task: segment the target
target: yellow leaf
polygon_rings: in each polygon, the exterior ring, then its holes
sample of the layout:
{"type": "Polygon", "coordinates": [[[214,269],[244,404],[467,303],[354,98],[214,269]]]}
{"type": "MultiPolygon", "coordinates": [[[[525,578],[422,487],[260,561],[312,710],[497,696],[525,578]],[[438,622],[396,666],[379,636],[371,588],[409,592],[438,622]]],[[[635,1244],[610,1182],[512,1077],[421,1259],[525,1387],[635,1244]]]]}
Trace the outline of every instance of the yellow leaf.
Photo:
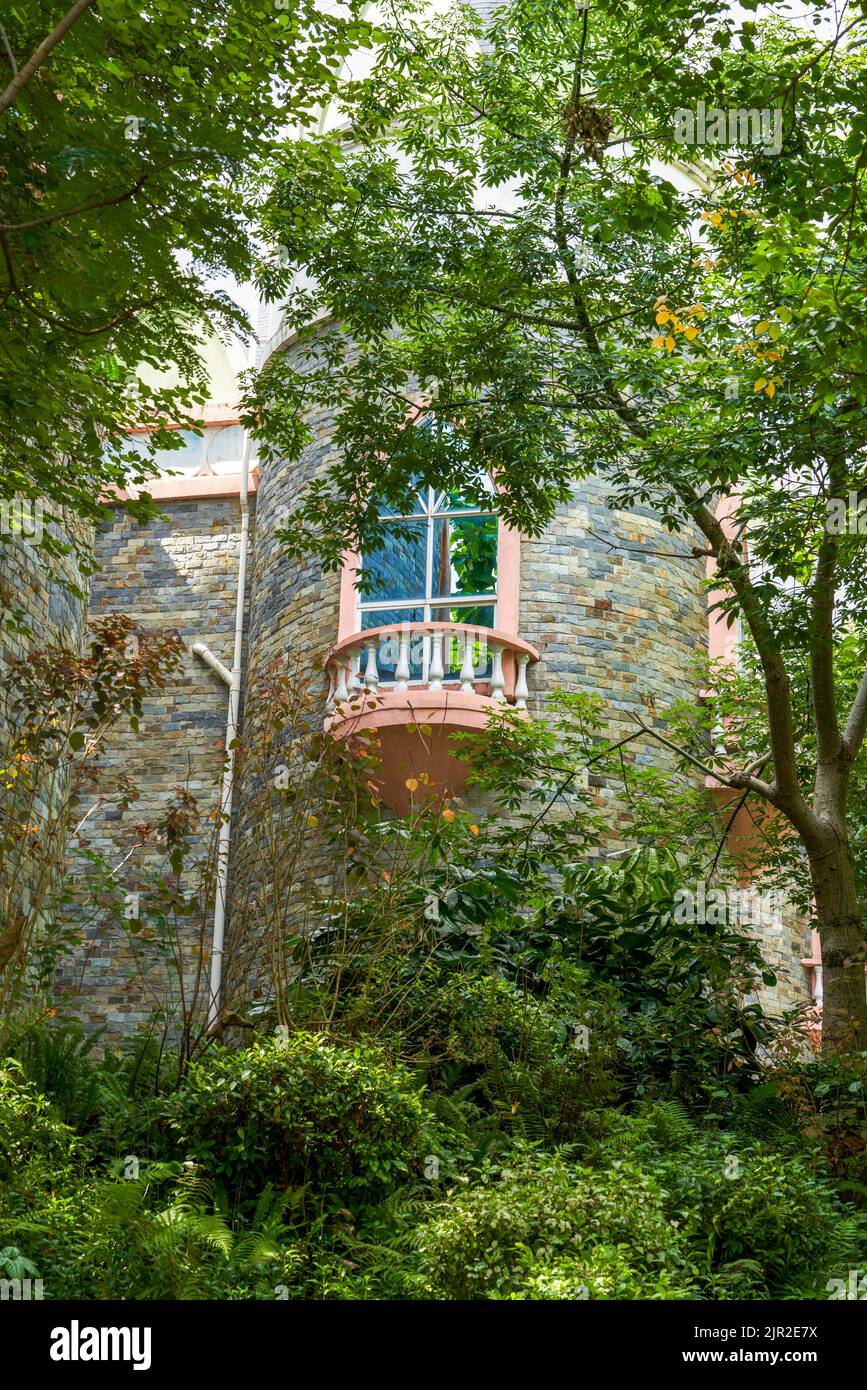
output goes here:
{"type": "Polygon", "coordinates": [[[767,331],[770,326],[770,321],[762,320],[756,326],[755,330],[756,334],[761,334],[767,331]]]}
{"type": "Polygon", "coordinates": [[[758,393],[758,392],[763,390],[767,384],[767,379],[763,377],[757,380],[754,385],[754,392],[758,393]]]}
{"type": "Polygon", "coordinates": [[[412,777],[405,780],[405,786],[411,793],[416,791],[419,785],[418,780],[412,777]]]}
{"type": "Polygon", "coordinates": [[[685,335],[687,340],[691,341],[699,335],[699,329],[693,326],[689,326],[685,331],[685,335]]]}
{"type": "Polygon", "coordinates": [[[665,348],[669,353],[673,351],[675,347],[675,339],[669,336],[665,340],[665,348]]]}
{"type": "Polygon", "coordinates": [[[664,342],[664,337],[661,335],[654,337],[652,344],[653,347],[658,349],[662,347],[664,342]]]}
{"type": "Polygon", "coordinates": [[[665,294],[660,296],[655,300],[653,305],[654,309],[658,309],[660,305],[664,304],[664,302],[667,298],[667,294],[665,294]]]}
{"type": "Polygon", "coordinates": [[[765,393],[769,398],[774,396],[776,388],[772,381],[768,383],[765,389],[765,393]]]}
{"type": "Polygon", "coordinates": [[[722,215],[718,212],[714,212],[711,216],[710,220],[712,225],[716,226],[720,226],[722,223],[722,215]]]}
{"type": "Polygon", "coordinates": [[[769,335],[772,341],[777,341],[781,334],[781,326],[775,322],[770,324],[769,335]]]}

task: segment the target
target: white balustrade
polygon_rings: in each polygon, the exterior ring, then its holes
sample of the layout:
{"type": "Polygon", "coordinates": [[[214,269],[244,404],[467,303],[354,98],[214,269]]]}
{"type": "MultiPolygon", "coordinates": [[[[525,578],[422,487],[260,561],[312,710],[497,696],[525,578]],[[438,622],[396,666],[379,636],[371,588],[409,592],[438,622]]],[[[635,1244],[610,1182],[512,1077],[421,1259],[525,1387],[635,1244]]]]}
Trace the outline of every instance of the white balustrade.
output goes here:
{"type": "Polygon", "coordinates": [[[380,687],[398,692],[419,688],[437,691],[459,690],[462,695],[484,695],[487,688],[491,700],[500,704],[511,699],[517,709],[526,710],[528,697],[527,669],[530,661],[538,659],[516,643],[492,640],[490,631],[458,623],[445,625],[402,623],[373,634],[359,634],[357,642],[339,649],[328,661],[330,688],[326,708],[330,712],[339,704],[383,693],[380,687]],[[515,663],[514,689],[507,694],[502,658],[507,650],[513,651],[515,663]],[[474,659],[480,642],[490,654],[490,675],[476,674],[474,659]],[[379,667],[381,659],[387,675],[384,682],[379,667]],[[416,640],[422,650],[414,654],[416,640]],[[362,673],[362,653],[366,656],[362,673]],[[454,672],[460,658],[459,672],[454,672]],[[414,679],[413,668],[419,673],[414,679]],[[388,674],[393,666],[393,678],[388,674]]]}

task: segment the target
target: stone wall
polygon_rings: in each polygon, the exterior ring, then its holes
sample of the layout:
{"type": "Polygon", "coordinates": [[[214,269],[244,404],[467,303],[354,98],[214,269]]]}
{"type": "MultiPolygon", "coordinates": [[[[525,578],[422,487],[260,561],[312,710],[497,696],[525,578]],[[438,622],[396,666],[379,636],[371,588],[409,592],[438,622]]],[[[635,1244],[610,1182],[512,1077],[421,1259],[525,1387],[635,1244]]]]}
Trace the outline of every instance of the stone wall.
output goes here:
{"type": "MultiPolygon", "coordinates": [[[[45,649],[78,655],[86,617],[83,579],[77,551],[52,556],[38,543],[42,535],[41,504],[22,504],[16,499],[0,505],[0,765],[7,767],[20,750],[13,751],[9,742],[20,725],[18,669],[35,653],[45,649]]],[[[61,759],[42,779],[30,798],[28,775],[10,785],[9,797],[3,790],[4,840],[9,829],[16,832],[3,855],[0,871],[0,954],[3,963],[2,986],[14,998],[18,987],[21,943],[27,940],[35,912],[44,899],[44,877],[54,858],[45,854],[46,834],[68,792],[67,767],[61,759]],[[32,829],[29,838],[21,838],[22,816],[32,829]]],[[[65,527],[53,522],[45,526],[48,535],[66,547],[74,539],[85,557],[91,540],[90,528],[74,517],[65,527]]]]}
{"type": "MultiPolygon", "coordinates": [[[[76,555],[47,558],[45,551],[21,538],[5,537],[0,542],[0,608],[3,614],[3,624],[0,628],[0,679],[4,680],[10,660],[24,658],[34,646],[61,645],[72,650],[79,650],[87,608],[81,593],[86,587],[76,555]]],[[[57,539],[65,542],[75,534],[86,551],[91,541],[90,531],[78,524],[73,531],[71,522],[69,530],[62,532],[53,526],[57,539]]]]}
{"type": "MultiPolygon", "coordinates": [[[[134,892],[145,886],[148,873],[164,865],[163,851],[139,850],[127,857],[136,840],[134,826],[156,819],[167,810],[179,786],[197,798],[204,822],[195,851],[205,857],[214,851],[228,694],[224,681],[189,650],[194,641],[203,641],[228,668],[232,663],[240,526],[238,496],[160,502],[164,517],[143,528],[121,513],[97,536],[95,557],[100,568],[91,582],[90,614],[127,613],[145,630],[180,633],[187,649],[180,674],[145,705],[138,732],[119,728],[110,738],[105,757],[105,779],[108,787],[122,774],[139,790],[128,809],[101,808],[87,822],[85,843],[119,867],[116,876],[125,891],[134,892]]],[[[65,968],[60,986],[80,996],[80,1012],[89,1025],[107,1023],[109,1037],[131,1031],[169,1001],[177,1006],[180,986],[154,949],[135,941],[106,914],[87,912],[81,949],[65,968]]],[[[181,926],[187,998],[200,960],[197,951],[200,929],[210,943],[213,898],[181,926]]],[[[200,1009],[207,1002],[207,946],[201,962],[200,1009]]],[[[191,890],[197,878],[192,873],[183,886],[191,890]]]]}
{"type": "MultiPolygon", "coordinates": [[[[543,718],[547,699],[554,688],[595,693],[604,699],[605,734],[615,740],[637,731],[634,716],[663,731],[665,713],[676,700],[696,698],[695,660],[707,651],[708,632],[703,563],[690,555],[691,537],[669,534],[649,508],[625,512],[608,509],[604,484],[592,478],[580,485],[571,504],[559,507],[553,523],[540,538],[521,543],[520,636],[539,648],[541,660],[529,668],[532,713],[543,718]]],[[[616,791],[591,774],[609,822],[608,852],[626,847],[630,819],[616,791]]],[[[643,736],[630,745],[628,756],[638,762],[666,766],[671,758],[659,744],[643,736]]]]}

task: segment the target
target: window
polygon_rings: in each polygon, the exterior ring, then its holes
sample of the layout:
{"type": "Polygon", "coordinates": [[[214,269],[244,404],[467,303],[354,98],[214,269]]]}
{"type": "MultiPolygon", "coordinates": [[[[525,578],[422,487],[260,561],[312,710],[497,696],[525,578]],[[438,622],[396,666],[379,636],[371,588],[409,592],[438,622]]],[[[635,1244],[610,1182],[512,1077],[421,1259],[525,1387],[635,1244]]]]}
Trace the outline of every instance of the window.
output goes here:
{"type": "MultiPolygon", "coordinates": [[[[417,494],[412,512],[399,516],[384,511],[385,545],[360,564],[365,582],[360,594],[358,628],[364,630],[385,625],[430,622],[454,622],[487,629],[497,626],[498,517],[493,510],[486,510],[454,493],[439,492],[426,487],[417,494]]],[[[422,679],[426,672],[428,642],[417,641],[411,654],[411,679],[422,679]]],[[[460,643],[455,640],[446,643],[445,660],[447,677],[455,676],[461,665],[460,643]]],[[[380,667],[383,680],[393,679],[395,661],[386,650],[380,667]]]]}

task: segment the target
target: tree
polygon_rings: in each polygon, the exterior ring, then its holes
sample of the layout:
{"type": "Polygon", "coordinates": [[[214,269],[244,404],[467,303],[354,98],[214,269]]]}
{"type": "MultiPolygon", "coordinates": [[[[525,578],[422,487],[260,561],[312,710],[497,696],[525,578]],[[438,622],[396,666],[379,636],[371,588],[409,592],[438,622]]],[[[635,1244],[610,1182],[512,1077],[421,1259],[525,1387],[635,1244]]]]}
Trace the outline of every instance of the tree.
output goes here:
{"type": "Polygon", "coordinates": [[[538,535],[577,479],[599,471],[608,480],[613,508],[649,501],[671,527],[691,530],[697,554],[713,557],[726,621],[741,618],[761,674],[767,742],[721,757],[708,745],[672,745],[685,764],[779,816],[806,853],[823,949],[826,1046],[867,1048],[863,904],[856,888],[848,798],[854,774],[860,780],[867,715],[867,669],[862,656],[854,695],[844,704],[836,659],[848,632],[864,633],[865,551],[861,534],[826,527],[827,502],[857,494],[865,482],[867,347],[863,318],[867,117],[863,109],[865,16],[859,8],[815,31],[775,17],[757,23],[721,15],[712,0],[574,4],[572,0],[515,0],[485,24],[465,5],[433,20],[402,0],[390,0],[386,37],[372,75],[340,92],[347,131],[340,151],[316,137],[287,143],[266,222],[314,284],[288,293],[290,323],[309,336],[309,361],[298,366],[276,356],[250,396],[266,456],[296,452],[307,438],[303,410],[323,403],[336,409],[339,461],[309,489],[283,533],[290,553],[311,547],[333,568],[346,546],[377,545],[377,498],[402,501],[409,477],[470,491],[485,468],[498,471],[500,508],[511,525],[538,535]],[[322,302],[357,349],[346,354],[344,336],[304,330],[322,302]],[[448,431],[413,428],[432,412],[448,431]],[[795,679],[804,693],[803,721],[792,700],[795,679]],[[720,498],[733,521],[721,524],[720,498]]]}
{"type": "MultiPolygon", "coordinates": [[[[326,15],[314,1],[217,0],[189,5],[175,0],[78,0],[63,17],[52,0],[14,0],[4,8],[0,38],[0,66],[7,68],[0,97],[0,302],[4,318],[0,396],[0,498],[44,498],[57,517],[65,507],[92,523],[100,518],[99,498],[106,488],[145,481],[152,451],[180,442],[160,426],[195,414],[207,384],[197,348],[205,332],[244,333],[248,326],[240,308],[213,284],[222,275],[249,279],[257,260],[257,207],[269,151],[279,129],[308,120],[307,111],[334,85],[343,55],[369,41],[370,27],[356,19],[361,6],[353,0],[326,15]],[[135,421],[155,429],[134,458],[124,447],[123,430],[135,421]],[[133,376],[142,363],[175,384],[147,387],[133,376]]],[[[57,538],[46,532],[46,543],[57,550],[57,538]]]]}

